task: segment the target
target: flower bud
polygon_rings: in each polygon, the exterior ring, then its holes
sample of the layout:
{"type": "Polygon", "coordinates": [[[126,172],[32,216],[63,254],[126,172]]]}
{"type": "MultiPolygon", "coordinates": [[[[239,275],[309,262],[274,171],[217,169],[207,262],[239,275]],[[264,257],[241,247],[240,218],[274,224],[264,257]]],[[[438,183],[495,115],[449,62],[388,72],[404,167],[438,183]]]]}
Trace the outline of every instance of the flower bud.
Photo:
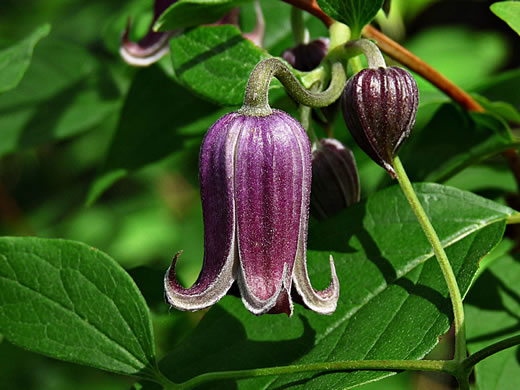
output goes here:
{"type": "Polygon", "coordinates": [[[318,219],[323,219],[333,216],[345,208],[359,201],[360,195],[359,177],[354,156],[351,150],[346,147],[340,142],[334,139],[320,139],[319,143],[315,145],[312,155],[312,182],[310,211],[313,216],[318,219]]]}
{"type": "Polygon", "coordinates": [[[343,93],[341,103],[345,121],[352,135],[360,147],[377,163],[382,166],[395,178],[393,160],[403,142],[409,135],[414,125],[418,106],[418,87],[412,75],[406,70],[396,67],[365,69],[349,79],[343,93]]]}
{"type": "Polygon", "coordinates": [[[281,57],[285,60],[294,68],[301,71],[308,71],[312,70],[318,66],[326,55],[329,44],[329,39],[325,38],[320,38],[305,44],[300,44],[293,48],[285,50],[281,57]]]}

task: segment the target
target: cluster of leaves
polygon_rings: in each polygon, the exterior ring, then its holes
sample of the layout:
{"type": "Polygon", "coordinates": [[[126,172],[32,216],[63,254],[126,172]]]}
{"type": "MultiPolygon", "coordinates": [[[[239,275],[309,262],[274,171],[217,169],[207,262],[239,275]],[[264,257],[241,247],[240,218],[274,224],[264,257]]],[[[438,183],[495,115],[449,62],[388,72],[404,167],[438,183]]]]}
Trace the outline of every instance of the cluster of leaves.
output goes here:
{"type": "MultiPolygon", "coordinates": [[[[19,388],[81,387],[76,375],[92,376],[88,369],[65,375],[66,367],[17,349],[14,345],[58,359],[135,377],[161,382],[163,374],[178,383],[205,372],[354,359],[420,359],[426,356],[450,327],[452,317],[448,291],[429,244],[399,188],[354,145],[341,120],[334,123],[335,135],[354,150],[360,171],[363,199],[359,204],[324,222],[312,221],[309,233],[309,267],[313,284],[323,288],[328,282],[328,256],[334,254],[342,295],[335,315],[323,317],[299,307],[291,320],[283,316],[252,317],[236,297],[226,297],[201,318],[201,314],[170,312],[162,301],[162,279],[171,255],[181,248],[186,249],[178,277],[188,285],[196,278],[202,257],[202,223],[197,187],[197,154],[203,134],[216,119],[242,103],[247,78],[257,62],[292,46],[289,5],[275,0],[261,1],[267,25],[263,49],[246,40],[235,25],[207,26],[235,6],[242,6],[241,30],[248,31],[254,23],[252,3],[234,0],[181,0],[162,14],[155,27],[165,30],[184,28],[170,43],[171,56],[146,69],[131,69],[118,58],[119,37],[129,15],[135,17],[132,33],[143,36],[151,19],[151,3],[143,0],[105,2],[96,0],[73,5],[58,0],[53,7],[34,1],[28,7],[9,2],[0,5],[0,36],[10,37],[0,42],[0,203],[2,237],[0,241],[0,321],[2,366],[0,379],[19,388]],[[27,378],[27,361],[34,362],[27,378]]],[[[512,252],[516,230],[504,238],[506,223],[517,203],[515,180],[499,153],[518,146],[515,131],[520,125],[520,68],[497,73],[507,59],[508,44],[502,35],[455,26],[424,30],[405,42],[408,48],[467,90],[487,109],[485,113],[468,113],[418,76],[421,98],[416,128],[400,155],[414,183],[415,189],[446,249],[463,295],[469,291],[466,306],[470,352],[518,332],[520,262],[512,252]]],[[[366,371],[274,376],[211,384],[211,388],[352,388],[394,373],[366,371]]],[[[477,367],[476,382],[480,389],[517,389],[520,363],[517,348],[494,356],[477,367]]],[[[317,0],[322,9],[335,19],[351,25],[354,36],[377,14],[384,1],[317,0]]],[[[492,11],[519,32],[518,2],[494,3],[492,11]]],[[[394,17],[409,18],[432,1],[394,2],[394,17]]],[[[297,107],[274,82],[272,104],[296,115],[297,107]]],[[[95,374],[93,381],[110,389],[128,388],[131,382],[95,374]]],[[[306,15],[307,26],[314,38],[328,33],[319,20],[306,15]]]]}

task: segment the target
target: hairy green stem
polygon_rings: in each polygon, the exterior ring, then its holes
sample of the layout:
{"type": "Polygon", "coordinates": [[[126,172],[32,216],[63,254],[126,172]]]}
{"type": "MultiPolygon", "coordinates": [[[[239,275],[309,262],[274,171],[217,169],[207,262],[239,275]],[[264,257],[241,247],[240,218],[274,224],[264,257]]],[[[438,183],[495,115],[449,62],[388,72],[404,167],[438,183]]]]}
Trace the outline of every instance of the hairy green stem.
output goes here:
{"type": "Polygon", "coordinates": [[[309,91],[303,87],[285,63],[277,58],[268,58],[258,63],[251,74],[247,84],[243,106],[239,111],[242,115],[257,116],[265,116],[270,115],[272,111],[269,105],[268,96],[270,82],[274,76],[282,83],[288,92],[298,103],[312,107],[324,107],[329,105],[339,98],[346,82],[346,74],[343,65],[338,62],[333,63],[331,70],[331,80],[329,86],[325,91],[318,93],[314,93],[309,91]]]}
{"type": "Polygon", "coordinates": [[[172,382],[157,370],[155,380],[167,390],[180,390],[189,389],[209,381],[232,379],[241,379],[266,376],[283,375],[310,372],[351,371],[359,370],[382,371],[398,371],[402,370],[415,371],[426,371],[443,372],[455,376],[459,384],[460,390],[469,390],[469,376],[474,366],[489,356],[506,349],[520,344],[520,335],[516,335],[488,346],[463,360],[351,360],[335,362],[314,363],[253,369],[213,372],[202,374],[182,383],[176,383],[172,382]]]}
{"type": "Polygon", "coordinates": [[[202,374],[177,385],[175,389],[189,389],[206,382],[211,381],[227,379],[240,379],[267,376],[312,372],[343,371],[365,370],[388,371],[410,370],[411,371],[432,371],[449,373],[453,375],[457,369],[457,364],[451,361],[423,360],[418,361],[404,360],[356,360],[352,361],[346,361],[304,364],[264,368],[241,370],[214,372],[202,374]]]}
{"type": "MultiPolygon", "coordinates": [[[[313,128],[312,123],[312,108],[308,106],[302,105],[300,103],[299,110],[300,123],[305,130],[309,138],[311,145],[315,145],[319,142],[318,138],[313,128]]],[[[311,86],[310,90],[313,92],[319,91],[320,87],[320,83],[318,82],[311,86]]]]}
{"type": "Polygon", "coordinates": [[[438,261],[448,288],[451,301],[453,307],[455,331],[455,351],[454,360],[460,362],[466,358],[466,343],[464,313],[462,299],[455,275],[438,236],[420,202],[404,169],[398,157],[395,157],[393,162],[397,178],[402,190],[418,220],[426,236],[433,248],[434,253],[438,261]]]}
{"type": "Polygon", "coordinates": [[[367,39],[356,39],[348,42],[345,46],[345,50],[354,50],[360,53],[364,54],[367,59],[368,67],[371,68],[379,68],[381,67],[386,68],[386,63],[383,56],[380,51],[378,47],[374,43],[367,39]]]}
{"type": "Polygon", "coordinates": [[[506,349],[520,344],[520,335],[516,335],[488,346],[473,354],[464,360],[463,364],[464,370],[468,371],[472,368],[478,363],[488,357],[496,353],[506,349]]]}

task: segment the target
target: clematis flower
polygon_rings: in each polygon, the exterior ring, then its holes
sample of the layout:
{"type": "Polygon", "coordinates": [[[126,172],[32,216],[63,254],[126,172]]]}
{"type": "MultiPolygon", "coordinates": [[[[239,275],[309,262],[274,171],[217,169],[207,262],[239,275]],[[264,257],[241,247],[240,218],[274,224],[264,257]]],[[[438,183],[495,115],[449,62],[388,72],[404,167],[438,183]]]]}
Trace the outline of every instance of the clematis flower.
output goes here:
{"type": "Polygon", "coordinates": [[[178,253],[165,276],[165,294],[167,302],[176,309],[193,311],[207,308],[221,299],[236,281],[244,304],[249,311],[256,315],[268,313],[286,313],[289,317],[294,310],[291,296],[293,283],[297,293],[306,307],[319,313],[328,314],[334,312],[339,295],[339,285],[332,258],[330,260],[332,279],[328,288],[319,292],[313,288],[308,276],[306,264],[306,248],[311,178],[311,155],[309,139],[300,124],[288,114],[274,109],[268,116],[251,116],[238,113],[230,113],[218,120],[209,130],[202,144],[200,156],[200,179],[204,224],[204,256],[202,270],[196,282],[189,288],[183,288],[176,280],[175,269],[178,253]]]}

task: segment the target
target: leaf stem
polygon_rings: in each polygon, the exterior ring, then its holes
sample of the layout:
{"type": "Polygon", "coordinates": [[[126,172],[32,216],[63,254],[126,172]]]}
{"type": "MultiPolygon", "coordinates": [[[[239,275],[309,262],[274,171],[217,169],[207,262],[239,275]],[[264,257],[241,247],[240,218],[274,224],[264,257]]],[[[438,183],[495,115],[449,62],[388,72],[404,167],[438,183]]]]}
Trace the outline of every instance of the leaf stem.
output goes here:
{"type": "Polygon", "coordinates": [[[490,356],[496,353],[506,349],[520,344],[520,335],[516,335],[500,341],[488,346],[473,354],[467,358],[463,362],[463,367],[465,371],[470,371],[476,364],[490,356]]]}
{"type": "Polygon", "coordinates": [[[441,269],[448,288],[453,308],[455,329],[455,351],[454,360],[460,362],[466,358],[466,342],[464,316],[464,312],[462,299],[455,275],[438,236],[429,218],[421,204],[403,167],[398,156],[393,161],[396,175],[403,192],[408,201],[432,247],[441,269]]]}
{"type": "Polygon", "coordinates": [[[343,65],[339,62],[334,62],[331,69],[331,80],[329,86],[325,91],[317,93],[311,92],[304,88],[285,63],[277,58],[268,58],[258,63],[251,74],[247,84],[243,106],[239,111],[242,115],[257,116],[265,116],[270,115],[272,111],[269,105],[268,96],[270,82],[274,76],[282,83],[289,93],[298,103],[312,107],[324,107],[329,105],[339,98],[343,90],[346,80],[346,74],[343,65]]]}
{"type": "Polygon", "coordinates": [[[202,374],[177,385],[176,389],[189,389],[206,382],[211,381],[227,379],[240,379],[267,376],[312,372],[348,371],[359,370],[394,371],[404,370],[417,371],[432,371],[448,373],[454,375],[458,366],[455,362],[440,360],[422,360],[418,361],[408,360],[349,360],[346,361],[314,363],[275,367],[240,370],[213,372],[202,374]]]}
{"type": "MultiPolygon", "coordinates": [[[[300,123],[305,130],[308,136],[312,146],[319,143],[319,139],[314,130],[312,124],[312,109],[311,107],[300,104],[299,111],[300,123]]],[[[319,91],[320,87],[320,83],[316,82],[315,84],[311,86],[310,90],[313,92],[319,91]]]]}
{"type": "Polygon", "coordinates": [[[305,26],[302,10],[298,8],[294,7],[291,10],[291,27],[293,35],[294,42],[296,45],[303,44],[307,43],[309,39],[309,33],[305,26]]]}

